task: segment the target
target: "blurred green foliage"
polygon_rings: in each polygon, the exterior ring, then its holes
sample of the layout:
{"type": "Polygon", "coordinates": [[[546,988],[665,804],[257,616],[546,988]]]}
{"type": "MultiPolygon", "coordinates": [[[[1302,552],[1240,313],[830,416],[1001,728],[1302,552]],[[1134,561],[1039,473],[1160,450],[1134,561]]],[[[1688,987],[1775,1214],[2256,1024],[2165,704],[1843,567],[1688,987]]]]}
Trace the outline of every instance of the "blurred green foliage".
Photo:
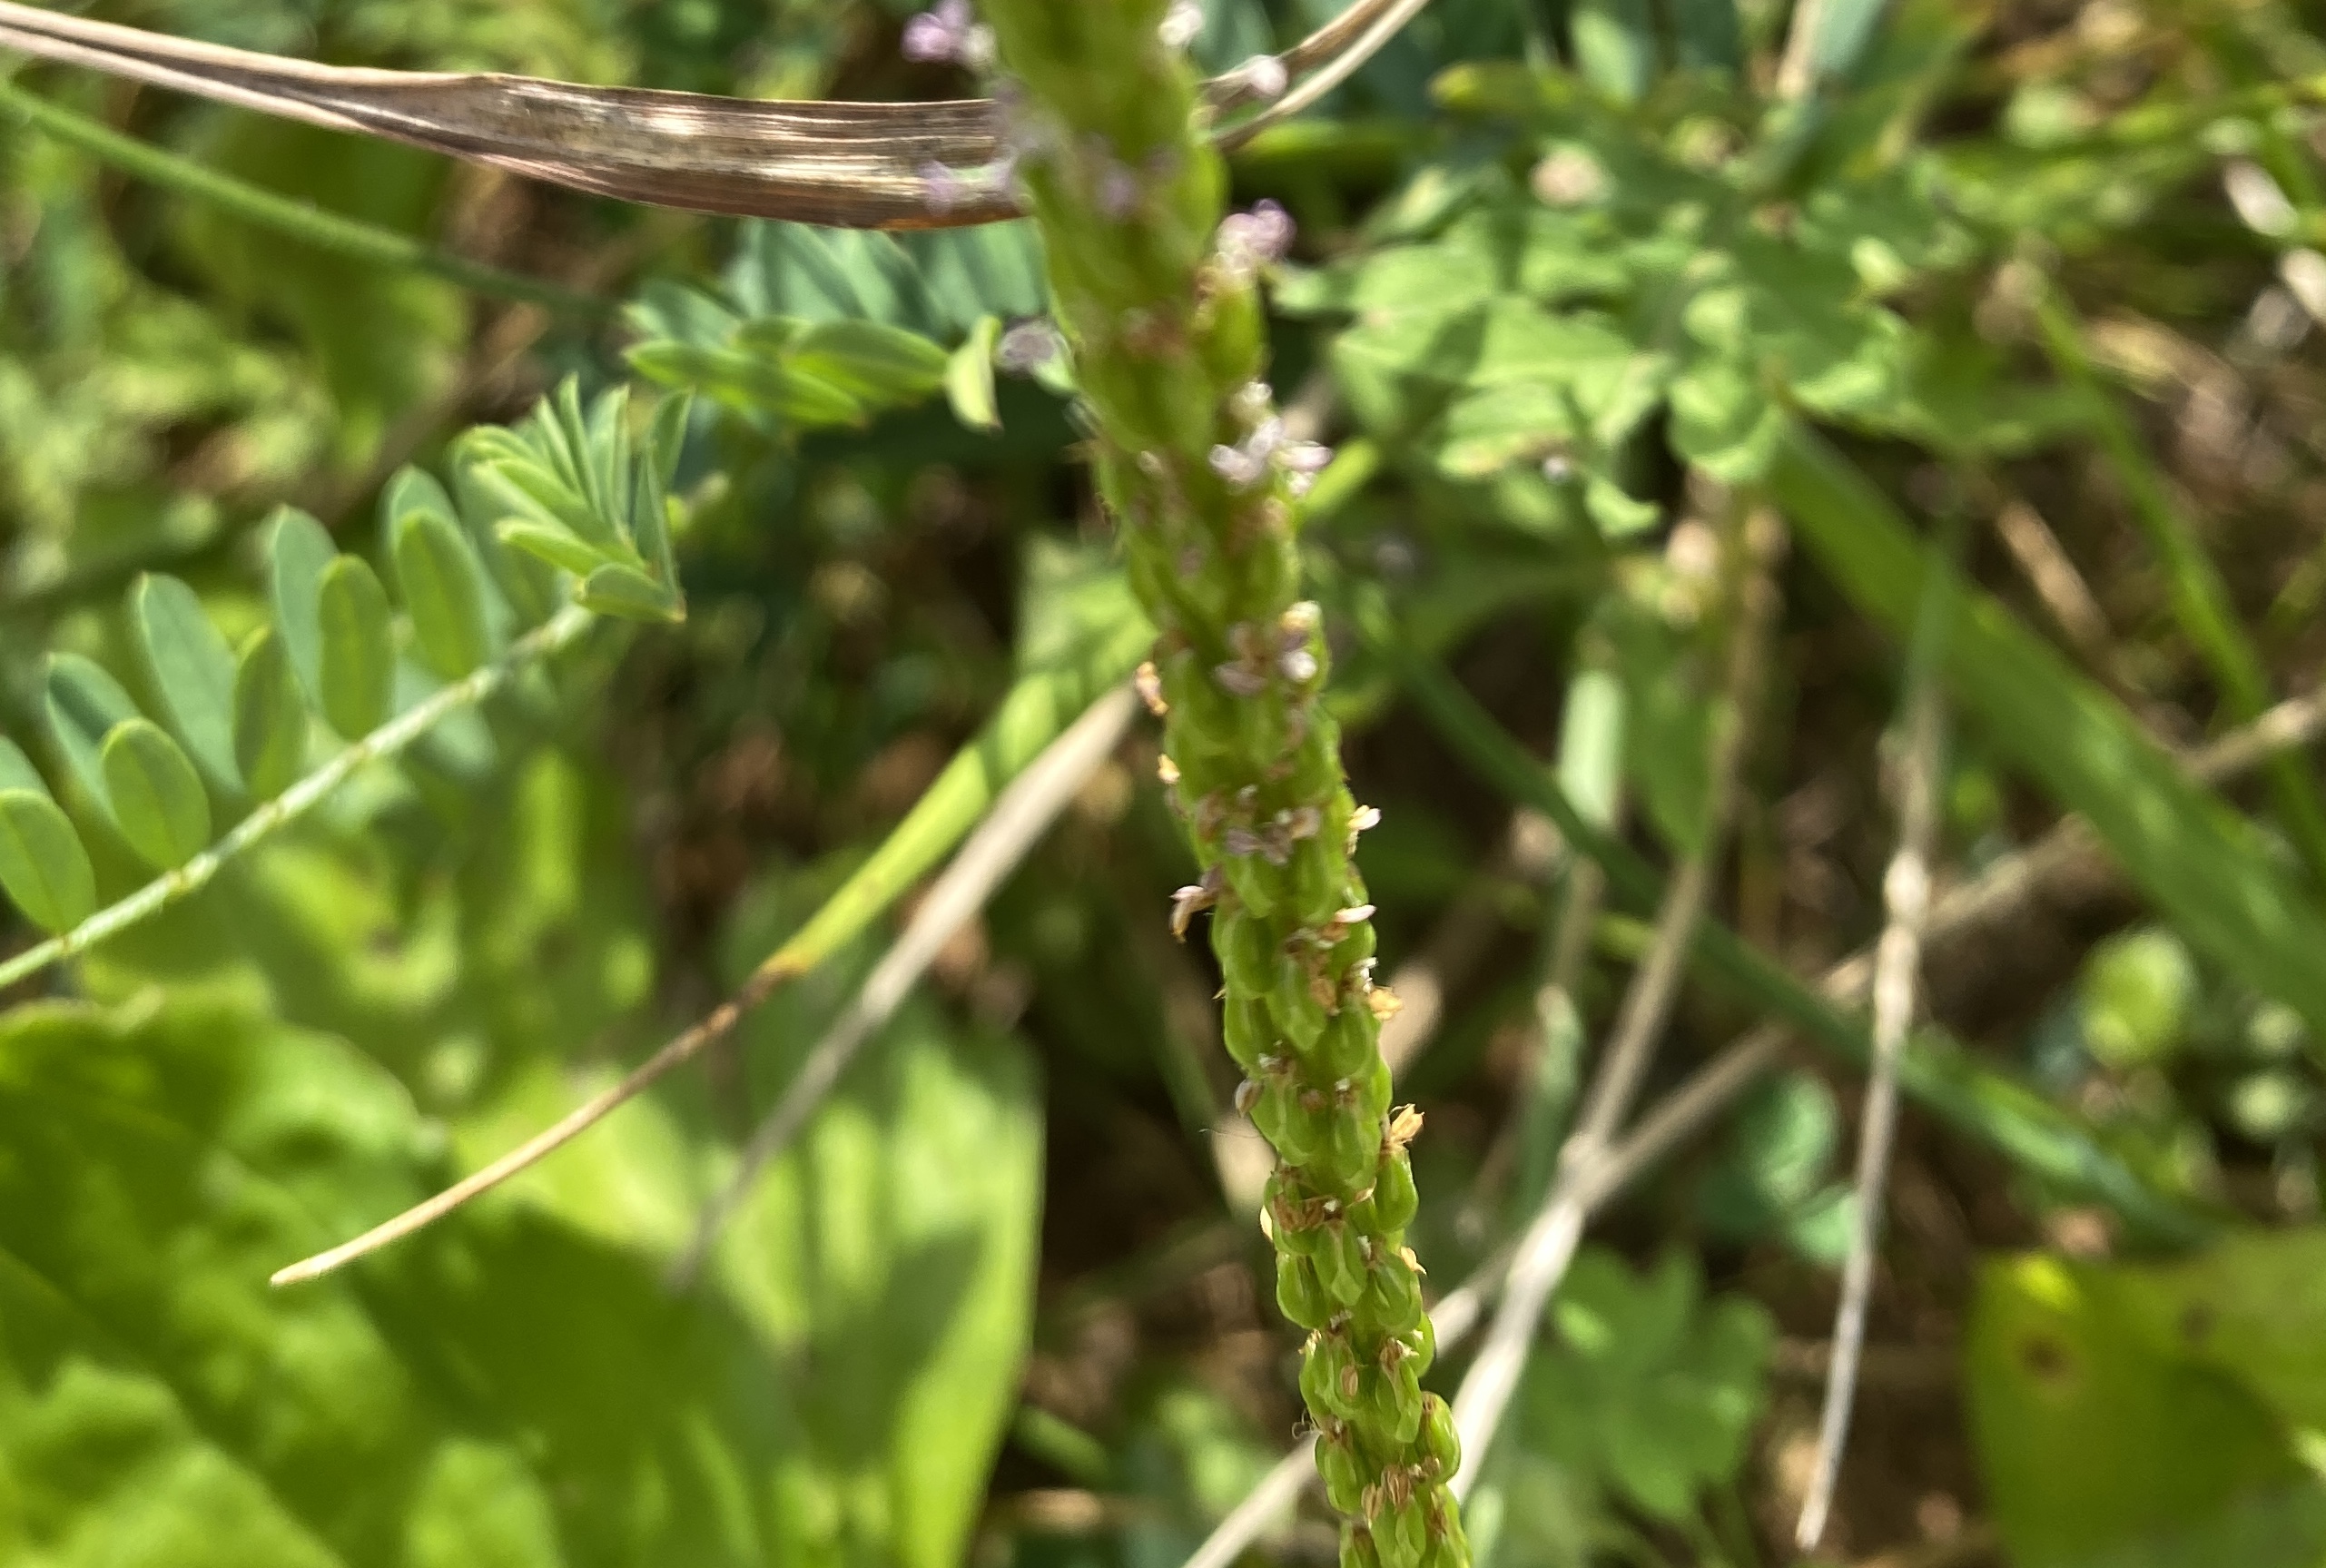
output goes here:
{"type": "MultiPolygon", "coordinates": [[[[271,1293],[266,1275],[498,1159],[705,1011],[846,885],[1014,689],[1013,756],[1072,715],[1033,712],[1144,637],[1081,467],[1072,368],[1011,328],[1046,312],[1042,257],[1024,227],[885,238],[624,211],[375,143],[8,62],[15,85],[226,175],[607,306],[548,314],[294,240],[0,119],[0,962],[131,896],[580,602],[608,616],[521,666],[142,923],[8,991],[0,1021],[0,1563],[36,1568],[723,1563],[1175,1568],[1289,1441],[1296,1399],[1201,957],[1163,930],[1187,865],[1142,736],[1110,761],[748,1198],[692,1290],[666,1273],[749,1131],[876,958],[884,922],[777,996],[732,1042],[488,1200],[334,1281],[271,1293]]],[[[1364,862],[1419,1031],[1402,1090],[1427,1109],[1418,1234],[1443,1293],[1539,1200],[1666,863],[1698,846],[1729,614],[1712,563],[1739,517],[1765,506],[1793,524],[1786,627],[1710,927],[1657,1089],[1770,1010],[1862,1050],[1854,1018],[1780,987],[1878,932],[1903,651],[1938,584],[1956,722],[1941,884],[1997,863],[2069,814],[2092,823],[2119,878],[1934,949],[1908,1131],[1872,1321],[1877,1349],[1937,1362],[1941,1395],[1868,1377],[1838,1553],[1994,1549],[2024,1568],[2326,1563],[2317,1363],[2326,920],[2306,841],[2312,749],[2260,786],[2192,784],[2173,757],[2314,680],[2320,656],[2324,19],[2301,4],[1828,2],[1799,55],[1812,91],[1776,92],[1793,14],[1779,3],[1439,0],[1342,90],[1237,154],[1237,202],[1283,202],[1303,237],[1270,285],[1279,390],[1342,446],[1306,524],[1357,780],[1387,815],[1364,862]],[[1610,845],[1608,917],[1561,942],[1593,842],[1528,814],[1556,799],[1610,845]],[[2000,528],[2014,504],[2035,513],[2089,612],[2000,528]],[[2152,1238],[2203,1231],[2211,1249],[2151,1259],[2152,1238]]],[[[1641,1184],[1566,1279],[1472,1504],[1483,1563],[1789,1562],[1807,1349],[1821,1348],[1848,1223],[1855,1079],[1803,1057],[1641,1184]]],[[[91,15],[351,65],[501,70],[763,96],[938,97],[973,84],[897,53],[911,0],[106,0],[91,15]]],[[[1327,19],[1330,0],[1206,0],[1198,61],[1225,70],[1327,19]]],[[[1287,1563],[1329,1551],[1302,1517],[1257,1549],[1287,1563]]],[[[970,745],[951,837],[997,785],[970,745]]]]}

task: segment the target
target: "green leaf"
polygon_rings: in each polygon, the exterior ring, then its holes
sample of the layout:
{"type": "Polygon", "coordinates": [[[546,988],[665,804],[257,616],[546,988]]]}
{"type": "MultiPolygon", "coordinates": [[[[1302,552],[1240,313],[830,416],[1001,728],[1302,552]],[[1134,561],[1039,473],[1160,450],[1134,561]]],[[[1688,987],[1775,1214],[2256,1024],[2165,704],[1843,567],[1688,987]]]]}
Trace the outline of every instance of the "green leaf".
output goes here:
{"type": "Polygon", "coordinates": [[[392,710],[395,650],[389,599],[376,575],[365,562],[354,557],[340,557],[322,572],[319,585],[318,613],[321,712],[333,729],[349,741],[360,740],[384,723],[392,710]]]}
{"type": "MultiPolygon", "coordinates": [[[[912,1009],[851,1076],[792,1159],[759,1186],[707,1281],[683,1297],[669,1292],[651,1239],[575,1222],[542,1192],[480,1205],[341,1277],[271,1291],[268,1271],[419,1198],[443,1175],[409,1089],[350,1045],[241,1007],[181,995],[110,1014],[81,1004],[25,1007],[0,1023],[0,1447],[11,1500],[38,1499],[34,1541],[68,1543],[77,1560],[151,1568],[582,1568],[613,1562],[734,1568],[811,1561],[953,1568],[962,1560],[1020,1376],[1035,1285],[1042,1122],[1030,1060],[1014,1040],[951,1033],[933,1007],[912,1009]]],[[[649,1097],[625,1114],[660,1120],[668,1140],[634,1139],[584,1199],[644,1178],[694,1208],[676,1119],[649,1097]]],[[[0,1545],[15,1549],[25,1514],[0,1514],[0,1545]]]]}
{"type": "Polygon", "coordinates": [[[227,643],[210,620],[193,589],[175,577],[147,574],[137,578],[130,596],[130,618],[170,729],[207,778],[230,797],[241,792],[243,782],[236,759],[233,734],[234,656],[227,643]]]}
{"type": "Polygon", "coordinates": [[[69,820],[50,797],[44,782],[18,747],[0,736],[0,886],[35,926],[54,935],[74,927],[95,912],[94,873],[69,820]]]}
{"type": "Polygon", "coordinates": [[[787,423],[808,429],[861,423],[866,411],[860,399],[818,377],[773,361],[767,355],[670,341],[637,344],[626,355],[636,372],[663,385],[698,391],[741,413],[770,413],[787,423]]]}
{"type": "Polygon", "coordinates": [[[320,603],[321,577],[338,557],[330,534],[311,516],[287,507],[277,511],[269,537],[270,582],[277,630],[291,666],[312,701],[320,705],[322,697],[320,603]]]}
{"type": "Polygon", "coordinates": [[[585,577],[604,563],[604,556],[561,527],[521,518],[508,518],[495,525],[496,535],[504,545],[560,569],[585,577]]]}
{"type": "Polygon", "coordinates": [[[123,720],[107,735],[102,749],[103,767],[113,814],[124,839],[140,856],[158,870],[177,870],[209,843],[211,829],[210,805],[200,779],[182,750],[153,722],[141,717],[123,720]]]}
{"type": "Polygon", "coordinates": [[[245,644],[236,670],[233,695],[233,737],[238,765],[254,800],[275,799],[302,774],[307,754],[310,725],[309,711],[281,636],[272,627],[261,627],[245,644]]]}
{"type": "Polygon", "coordinates": [[[2188,1263],[2165,1267],[2079,1263],[2045,1256],[1996,1260],[1981,1269],[1966,1348],[1970,1425],[1989,1504],[2012,1560],[2022,1568],[2165,1568],[2234,1563],[2241,1568],[2311,1568],[2326,1550],[2326,1494],[2296,1445],[2326,1418],[2317,1346],[2326,1340],[2320,1283],[2326,1276],[2326,1238],[2309,1232],[2238,1238],[2188,1263]]]}
{"type": "Polygon", "coordinates": [[[1767,1364],[1776,1338],[1774,1325],[1758,1304],[1735,1297],[1703,1302],[1695,1261],[1683,1253],[1669,1253],[1649,1274],[1636,1274],[1602,1247],[1589,1247],[1578,1255],[1548,1315],[1546,1340],[1528,1366],[1518,1411],[1521,1442],[1611,1486],[1638,1506],[1667,1521],[1690,1517],[1700,1490],[1730,1482],[1738,1473],[1763,1401],[1767,1364]]]}
{"type": "Polygon", "coordinates": [[[1657,74],[1659,64],[1655,25],[1647,0],[1578,0],[1570,11],[1570,27],[1578,72],[1598,91],[1621,103],[1635,104],[1642,97],[1657,74]]]}
{"type": "MultiPolygon", "coordinates": [[[[945,381],[950,358],[940,346],[917,333],[872,321],[852,321],[814,324],[793,337],[784,349],[786,370],[803,372],[856,397],[870,409],[880,409],[916,400],[938,390],[945,381]]],[[[754,329],[747,327],[738,339],[742,344],[752,343],[754,329]]]]}
{"type": "Polygon", "coordinates": [[[14,788],[0,788],[0,886],[34,925],[52,934],[60,934],[87,919],[97,908],[94,873],[86,853],[63,811],[46,794],[14,788]]]}
{"type": "Polygon", "coordinates": [[[2163,1061],[2185,1038],[2200,983],[2184,945],[2169,931],[2151,930],[2120,934],[2100,943],[2086,959],[2078,986],[2079,1023],[2086,1048],[2103,1065],[2121,1070],[2163,1061]]]}
{"type": "Polygon", "coordinates": [[[498,654],[488,613],[488,587],[482,565],[458,525],[435,510],[420,509],[403,513],[392,526],[392,550],[399,581],[420,658],[432,672],[447,681],[461,679],[498,654]]]}
{"type": "MultiPolygon", "coordinates": [[[[1041,1185],[1041,1117],[1033,1066],[1021,1044],[1000,1036],[951,1037],[931,1006],[911,1004],[790,1156],[768,1173],[737,1218],[719,1274],[759,1329],[797,1361],[806,1449],[786,1470],[786,1489],[804,1504],[772,1561],[805,1561],[816,1533],[830,1531],[903,1568],[955,1568],[963,1559],[1018,1388],[1018,1369],[1029,1343],[1041,1185]]],[[[782,1046],[764,1020],[757,1031],[770,1053],[782,1046]]]]}
{"type": "Polygon", "coordinates": [[[102,756],[104,741],[116,725],[140,715],[128,695],[108,672],[82,656],[62,653],[49,656],[45,688],[45,707],[61,754],[87,798],[107,820],[113,820],[102,756]]]}
{"type": "MultiPolygon", "coordinates": [[[[1996,749],[2045,786],[2061,804],[2084,814],[2112,848],[2129,878],[2173,920],[2183,936],[2255,989],[2296,1009],[2316,1034],[2326,1035],[2326,919],[2297,892],[2244,823],[2187,777],[2124,710],[1991,598],[1958,584],[1946,646],[1947,683],[1996,749]]],[[[1911,636],[1927,572],[1952,569],[1934,563],[1885,497],[1815,436],[1798,429],[1788,436],[1771,476],[1772,489],[1793,519],[1807,547],[1855,604],[1901,639],[1911,636]]]]}
{"type": "Polygon", "coordinates": [[[675,623],[685,620],[685,606],[669,588],[628,566],[611,564],[596,567],[576,592],[576,601],[589,609],[625,619],[652,623],[675,623]]]}
{"type": "Polygon", "coordinates": [[[980,319],[967,338],[950,356],[944,382],[949,400],[957,419],[973,429],[993,432],[1001,427],[996,399],[993,356],[1002,326],[999,319],[990,315],[980,319]]]}
{"type": "Polygon", "coordinates": [[[1670,9],[1677,47],[1677,64],[1685,69],[1733,73],[1741,69],[1745,54],[1736,0],[1671,0],[1670,9]]]}

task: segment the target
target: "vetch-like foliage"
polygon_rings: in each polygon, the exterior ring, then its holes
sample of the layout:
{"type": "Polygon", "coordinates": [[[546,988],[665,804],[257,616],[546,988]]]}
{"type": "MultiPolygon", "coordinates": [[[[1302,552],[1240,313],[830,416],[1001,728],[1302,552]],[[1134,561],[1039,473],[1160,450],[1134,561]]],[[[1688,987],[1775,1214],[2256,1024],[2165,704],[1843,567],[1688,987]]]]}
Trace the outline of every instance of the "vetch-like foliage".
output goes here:
{"type": "Polygon", "coordinates": [[[1318,607],[1302,596],[1296,532],[1297,492],[1324,454],[1286,438],[1267,384],[1258,275],[1290,242],[1282,212],[1226,215],[1222,166],[1198,132],[1195,77],[1168,39],[1165,0],[1106,0],[1070,6],[1001,0],[987,8],[1003,67],[1020,78],[1019,168],[1049,252],[1053,291],[1092,417],[1099,487],[1124,531],[1131,580],[1161,634],[1146,689],[1167,725],[1167,782],[1204,872],[1178,899],[1174,925],[1214,907],[1213,942],[1226,979],[1226,1039],[1247,1077],[1237,1098],[1279,1156],[1264,1213],[1278,1251],[1278,1304],[1309,1333],[1300,1386],[1320,1433],[1318,1462],[1332,1503],[1346,1518],[1342,1557],[1348,1568],[1453,1568],[1469,1554],[1446,1482],[1460,1463],[1449,1410],[1418,1384],[1434,1355],[1415,1260],[1404,1241],[1417,1204],[1406,1150],[1420,1118],[1390,1109],[1391,1077],[1377,1047],[1379,1022],[1395,1001],[1374,984],[1373,909],[1351,859],[1357,834],[1374,820],[1346,788],[1335,723],[1319,702],[1330,663],[1318,607]]]}
{"type": "Polygon", "coordinates": [[[586,633],[600,615],[660,624],[685,617],[669,538],[675,512],[666,492],[685,428],[686,399],[665,399],[642,442],[631,436],[625,390],[586,404],[569,380],[521,427],[470,431],[452,474],[462,502],[429,473],[407,468],[385,488],[380,508],[385,557],[403,604],[400,615],[370,562],[346,553],[313,518],[286,508],[271,523],[266,542],[271,619],[232,649],[188,584],[149,573],[132,585],[123,614],[139,666],[127,685],[93,659],[65,651],[49,656],[43,695],[50,746],[97,828],[119,840],[157,879],[101,911],[98,878],[81,833],[22,744],[0,735],[0,889],[52,939],[0,963],[2,986],[89,948],[195,892],[233,859],[319,804],[370,763],[399,754],[586,633]],[[329,751],[314,720],[344,745],[329,751]]]}

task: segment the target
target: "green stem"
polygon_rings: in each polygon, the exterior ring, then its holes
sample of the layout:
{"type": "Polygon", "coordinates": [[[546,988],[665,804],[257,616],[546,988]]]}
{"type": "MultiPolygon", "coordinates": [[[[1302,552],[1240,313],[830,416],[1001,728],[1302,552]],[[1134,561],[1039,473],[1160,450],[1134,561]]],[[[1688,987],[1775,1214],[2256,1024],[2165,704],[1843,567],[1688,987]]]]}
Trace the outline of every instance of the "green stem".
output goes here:
{"type": "Polygon", "coordinates": [[[439,691],[333,757],[330,763],[261,805],[212,847],[69,931],[0,962],[0,991],[84,952],[185,900],[211,882],[224,866],[311,811],[363,766],[401,754],[452,712],[479,705],[508,684],[518,671],[574,644],[596,620],[595,614],[570,606],[512,645],[501,659],[439,691]]]}
{"type": "Polygon", "coordinates": [[[316,248],[388,269],[422,272],[472,291],[582,315],[605,315],[614,309],[610,301],[446,253],[409,236],[313,207],[120,133],[96,121],[0,80],[0,106],[34,127],[133,176],[216,206],[246,222],[316,248]]]}
{"type": "Polygon", "coordinates": [[[986,0],[1002,64],[1019,79],[1011,134],[1091,419],[1099,488],[1124,533],[1129,577],[1158,628],[1155,687],[1180,810],[1203,879],[1181,893],[1179,920],[1216,906],[1210,938],[1224,975],[1226,1043],[1247,1075],[1237,1100],[1278,1154],[1263,1215],[1277,1251],[1278,1304],[1309,1333],[1300,1386],[1319,1430],[1318,1465],[1344,1525],[1344,1568],[1467,1568],[1468,1548],[1447,1483],[1460,1463],[1450,1410],[1418,1383],[1435,1352],[1405,1231],[1417,1206],[1406,1149],[1419,1117],[1389,1114],[1391,1085],[1376,1037],[1394,1000],[1373,984],[1373,910],[1352,861],[1355,837],[1372,819],[1351,798],[1340,758],[1338,725],[1321,702],[1329,660],[1317,606],[1303,599],[1293,472],[1312,468],[1322,453],[1285,440],[1268,387],[1258,275],[1287,238],[1277,214],[1223,221],[1226,173],[1197,125],[1194,73],[1160,37],[1168,0],[986,0]]]}
{"type": "MultiPolygon", "coordinates": [[[[2045,288],[2036,301],[2035,314],[2045,346],[2059,375],[2085,394],[2099,446],[2166,575],[2176,620],[2214,676],[2232,723],[2251,723],[2272,700],[2264,661],[2242,626],[2225,583],[2126,414],[2091,361],[2081,324],[2057,291],[2045,288]]],[[[2326,810],[2299,757],[2277,757],[2264,772],[2273,805],[2319,889],[2326,889],[2326,810]]]]}

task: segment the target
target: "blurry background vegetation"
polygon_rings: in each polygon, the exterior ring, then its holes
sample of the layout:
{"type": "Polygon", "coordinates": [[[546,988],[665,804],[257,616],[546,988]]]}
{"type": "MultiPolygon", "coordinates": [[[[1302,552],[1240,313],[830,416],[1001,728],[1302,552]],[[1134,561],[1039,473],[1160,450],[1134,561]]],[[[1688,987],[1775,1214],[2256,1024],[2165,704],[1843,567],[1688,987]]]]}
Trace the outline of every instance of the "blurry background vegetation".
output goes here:
{"type": "MultiPolygon", "coordinates": [[[[368,1225],[517,1143],[723,996],[876,846],[1038,652],[1124,611],[1058,376],[1000,378],[998,433],[967,428],[942,397],[813,419],[712,353],[781,316],[884,316],[954,349],[978,316],[1040,312],[1025,237],[963,310],[897,307],[886,249],[837,247],[834,293],[793,230],[638,211],[54,68],[14,83],[246,181],[603,301],[557,313],[318,251],[97,163],[0,109],[0,726],[59,780],[41,708],[42,659],[63,649],[131,669],[121,592],[141,569],[181,574],[231,635],[264,617],[259,522],[290,502],[369,552],[382,484],[475,423],[514,419],[563,376],[702,389],[684,457],[685,625],[596,636],[463,744],[375,771],[169,916],[9,995],[0,1024],[0,1563],[31,1565],[1078,1564],[1173,1568],[1291,1442],[1298,1402],[1202,945],[1171,943],[1166,899],[1188,871],[1144,726],[1098,775],[733,1220],[706,1281],[676,1296],[664,1274],[744,1137],[881,949],[877,933],[765,1009],[726,1047],[477,1209],[333,1283],[269,1294],[271,1269],[368,1225]]],[[[2326,15],[2279,0],[1826,0],[1808,107],[1769,108],[1789,16],[1767,0],[1441,0],[1343,92],[1235,159],[1238,200],[1281,200],[1302,231],[1278,289],[1278,386],[1365,464],[1312,528],[1359,795],[1386,814],[1364,852],[1401,1017],[1401,1089],[1425,1109],[1417,1244],[1444,1290],[1524,1222],[1653,904],[1617,896],[1573,946],[1572,1004],[1545,992],[1582,863],[1477,747],[1517,744],[1661,864],[1694,846],[1726,635],[1710,538],[1764,501],[1794,524],[1781,618],[1712,912],[1805,978],[1878,932],[1920,562],[1959,561],[1973,609],[1937,659],[1956,722],[1942,788],[1942,887],[2087,814],[2114,853],[1930,954],[1931,1060],[1897,1154],[1865,1381],[1829,1556],[1884,1565],[2326,1563],[2326,1235],[2314,1230],[2326,1114],[2326,819],[2308,759],[2230,785],[2231,816],[2145,767],[2133,735],[2189,749],[2310,686],[2326,646],[2326,15]],[[1483,712],[1410,695],[1441,660],[1483,712]],[[1377,584],[1389,632],[1345,626],[1377,584]]],[[[1790,1562],[1848,1220],[1857,1071],[1801,1044],[1722,1121],[1625,1194],[1564,1286],[1472,1506],[1472,1535],[1495,1565],[1790,1562]]],[[[753,95],[929,98],[971,84],[899,55],[906,0],[123,0],[92,15],[344,64],[500,70],[753,95]]],[[[1286,43],[1330,14],[1324,0],[1209,0],[1198,53],[1215,69],[1286,43]]],[[[1749,991],[1691,986],[1651,1093],[1756,1021],[1749,991]]],[[[1282,1562],[1326,1562],[1332,1536],[1314,1514],[1257,1548],[1282,1562]]],[[[90,827],[106,897],[148,874],[90,827]]]]}

